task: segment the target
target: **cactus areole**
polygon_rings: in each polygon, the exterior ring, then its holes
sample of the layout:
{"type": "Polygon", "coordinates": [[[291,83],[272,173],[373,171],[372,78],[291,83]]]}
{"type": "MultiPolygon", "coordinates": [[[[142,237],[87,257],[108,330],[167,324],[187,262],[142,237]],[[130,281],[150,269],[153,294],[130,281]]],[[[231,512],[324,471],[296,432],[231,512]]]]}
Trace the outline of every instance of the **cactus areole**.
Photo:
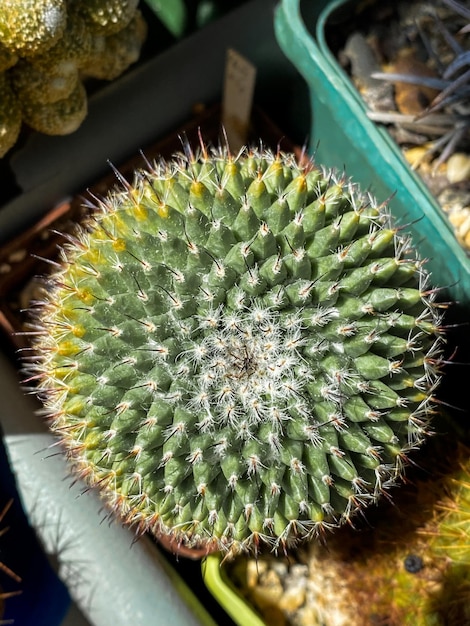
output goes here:
{"type": "Polygon", "coordinates": [[[428,431],[440,358],[440,324],[423,264],[411,251],[409,238],[392,224],[386,204],[380,205],[343,176],[309,163],[298,164],[293,155],[249,148],[234,156],[225,148],[210,150],[203,145],[196,155],[187,147],[185,153],[152,165],[96,203],[91,219],[70,239],[34,313],[34,359],[29,366],[31,377],[36,379],[49,421],[81,476],[97,488],[127,523],[186,545],[236,551],[257,548],[260,544],[283,548],[344,523],[398,480],[410,450],[420,443],[428,431]]]}

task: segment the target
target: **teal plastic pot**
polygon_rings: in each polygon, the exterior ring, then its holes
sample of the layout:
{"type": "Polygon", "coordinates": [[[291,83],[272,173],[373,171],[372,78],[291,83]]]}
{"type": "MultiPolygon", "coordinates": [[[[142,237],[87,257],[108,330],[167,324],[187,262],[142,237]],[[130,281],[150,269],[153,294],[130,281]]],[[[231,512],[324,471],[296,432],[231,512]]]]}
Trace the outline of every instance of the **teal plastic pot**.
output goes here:
{"type": "Polygon", "coordinates": [[[390,199],[390,209],[399,224],[406,226],[421,257],[428,259],[427,268],[432,274],[431,282],[434,287],[442,288],[441,299],[448,298],[466,305],[470,303],[470,259],[457,242],[447,218],[419,177],[412,171],[386,130],[368,119],[363,101],[347,75],[338,64],[326,42],[325,27],[334,12],[340,8],[344,10],[351,0],[319,0],[304,2],[300,0],[281,0],[275,14],[276,37],[281,48],[305,79],[309,87],[311,112],[310,151],[316,155],[317,162],[331,167],[344,168],[346,173],[380,200],[390,199]]]}

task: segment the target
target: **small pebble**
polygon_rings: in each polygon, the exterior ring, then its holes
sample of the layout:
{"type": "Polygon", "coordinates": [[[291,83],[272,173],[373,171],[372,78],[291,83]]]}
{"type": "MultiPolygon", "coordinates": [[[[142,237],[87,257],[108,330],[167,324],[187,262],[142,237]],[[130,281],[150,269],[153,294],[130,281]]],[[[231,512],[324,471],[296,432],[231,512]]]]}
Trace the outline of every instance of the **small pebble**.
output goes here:
{"type": "Polygon", "coordinates": [[[306,589],[305,582],[300,581],[297,585],[287,588],[279,600],[279,607],[283,610],[287,612],[291,612],[296,610],[304,604],[306,596],[306,589]]]}
{"type": "Polygon", "coordinates": [[[275,571],[274,569],[270,568],[266,572],[262,577],[262,581],[263,585],[267,588],[275,588],[282,587],[281,578],[275,571]]]}
{"type": "Polygon", "coordinates": [[[254,601],[257,606],[262,609],[271,606],[278,606],[279,600],[283,593],[283,588],[279,579],[275,581],[270,581],[270,584],[260,584],[252,589],[251,594],[254,601]]]}
{"type": "Polygon", "coordinates": [[[318,611],[312,606],[307,606],[302,608],[299,612],[297,621],[295,626],[320,626],[321,624],[319,618],[318,611]]]}
{"type": "Polygon", "coordinates": [[[281,579],[285,578],[288,572],[288,568],[287,564],[284,560],[278,559],[280,560],[274,559],[271,563],[271,567],[281,579]]]}
{"type": "Polygon", "coordinates": [[[264,615],[264,620],[267,626],[288,626],[287,620],[283,613],[275,606],[270,606],[265,608],[264,615]]]}
{"type": "Polygon", "coordinates": [[[450,183],[458,183],[466,180],[470,180],[470,155],[461,152],[457,152],[450,156],[447,162],[447,177],[450,183]]]}
{"type": "Polygon", "coordinates": [[[463,208],[470,207],[470,190],[456,188],[451,186],[448,186],[442,190],[437,199],[440,204],[446,213],[460,212],[463,208]]]}
{"type": "Polygon", "coordinates": [[[260,559],[259,561],[253,560],[248,560],[246,570],[246,582],[248,589],[252,589],[258,585],[260,578],[268,569],[268,563],[260,559]]]}
{"type": "Polygon", "coordinates": [[[408,149],[403,150],[404,157],[413,169],[419,166],[425,159],[428,152],[428,148],[425,144],[420,146],[414,146],[408,149]]]}
{"type": "Polygon", "coordinates": [[[454,212],[449,214],[449,220],[453,226],[455,231],[456,236],[461,244],[465,249],[470,250],[470,208],[467,207],[458,212],[454,212]]]}
{"type": "Polygon", "coordinates": [[[449,214],[449,219],[453,226],[458,229],[462,229],[465,224],[469,224],[470,220],[470,208],[464,208],[457,212],[449,214]]]}

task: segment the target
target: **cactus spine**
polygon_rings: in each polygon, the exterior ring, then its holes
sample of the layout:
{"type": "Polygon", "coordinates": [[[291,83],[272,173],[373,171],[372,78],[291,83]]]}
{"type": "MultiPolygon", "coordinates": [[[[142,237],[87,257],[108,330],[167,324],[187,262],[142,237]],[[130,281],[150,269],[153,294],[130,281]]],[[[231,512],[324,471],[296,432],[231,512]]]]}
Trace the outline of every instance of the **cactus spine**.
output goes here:
{"type": "Polygon", "coordinates": [[[299,165],[293,156],[254,148],[232,156],[227,149],[208,151],[204,145],[196,156],[190,151],[136,173],[134,182],[98,201],[93,216],[64,250],[61,268],[52,277],[36,313],[32,377],[36,377],[50,422],[82,476],[101,489],[104,496],[126,521],[142,530],[167,535],[185,544],[235,550],[256,549],[259,544],[282,547],[349,521],[356,510],[373,501],[399,479],[409,451],[420,443],[428,431],[440,354],[439,318],[421,261],[411,254],[408,239],[391,223],[387,207],[364,195],[344,177],[310,163],[299,165]]]}

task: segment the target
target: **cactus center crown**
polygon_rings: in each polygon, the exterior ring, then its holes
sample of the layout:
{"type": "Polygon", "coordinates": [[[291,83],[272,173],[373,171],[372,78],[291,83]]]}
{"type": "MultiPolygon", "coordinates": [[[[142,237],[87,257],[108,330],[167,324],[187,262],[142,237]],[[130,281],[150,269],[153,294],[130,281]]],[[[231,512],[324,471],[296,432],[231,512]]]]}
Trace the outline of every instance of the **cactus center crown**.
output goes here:
{"type": "Polygon", "coordinates": [[[204,334],[194,344],[191,340],[181,360],[184,371],[196,370],[190,406],[206,417],[202,428],[209,429],[217,423],[235,425],[246,421],[250,424],[268,422],[277,427],[289,417],[289,409],[296,405],[301,410],[304,403],[301,396],[302,378],[296,376],[302,366],[302,357],[299,350],[303,342],[300,316],[295,314],[282,318],[280,313],[256,305],[249,308],[226,312],[219,308],[212,311],[200,321],[200,329],[204,334]]]}

